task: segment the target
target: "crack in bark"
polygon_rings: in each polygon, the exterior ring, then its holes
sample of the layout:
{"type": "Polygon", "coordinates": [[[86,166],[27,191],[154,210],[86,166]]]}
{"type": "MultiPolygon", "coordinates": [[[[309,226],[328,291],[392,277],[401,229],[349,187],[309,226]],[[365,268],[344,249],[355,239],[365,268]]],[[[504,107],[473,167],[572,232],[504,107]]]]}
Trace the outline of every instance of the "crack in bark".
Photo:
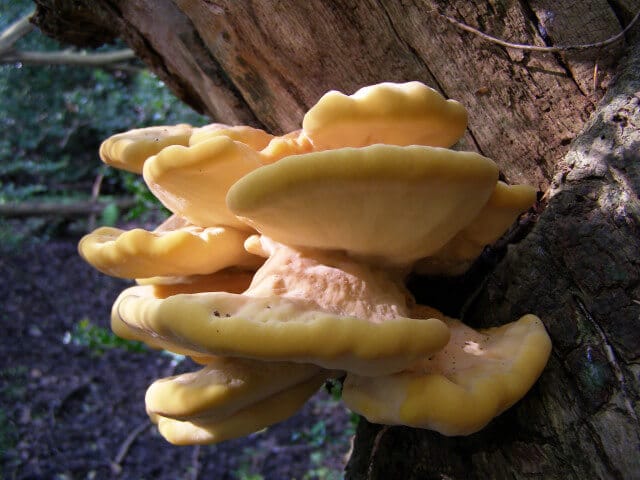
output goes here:
{"type": "Polygon", "coordinates": [[[207,46],[196,26],[187,13],[176,4],[176,8],[182,13],[185,19],[189,22],[190,28],[195,34],[193,37],[199,48],[200,53],[204,52],[204,56],[214,65],[215,71],[213,75],[209,75],[213,78],[218,77],[223,81],[227,89],[235,98],[239,100],[242,105],[244,110],[248,111],[256,127],[260,128],[264,128],[263,124],[249,102],[245,98],[235,82],[231,78],[215,56],[211,52],[207,46]]]}
{"type": "Polygon", "coordinates": [[[624,401],[625,407],[630,417],[638,424],[638,418],[632,404],[628,389],[628,382],[618,362],[615,351],[603,328],[595,318],[589,311],[584,303],[579,297],[574,295],[574,300],[578,306],[583,316],[595,329],[602,342],[608,361],[611,366],[618,381],[624,401]]]}
{"type": "MultiPolygon", "coordinates": [[[[534,25],[536,32],[540,37],[546,46],[554,46],[554,42],[542,25],[539,18],[536,13],[531,7],[528,1],[524,0],[520,0],[520,4],[530,23],[534,25]]],[[[559,52],[553,52],[552,54],[555,60],[565,73],[565,74],[572,82],[583,96],[588,99],[590,98],[589,93],[583,90],[567,64],[559,52]]]]}
{"type": "Polygon", "coordinates": [[[610,457],[606,454],[602,455],[601,452],[605,452],[605,446],[602,441],[600,433],[597,427],[588,419],[584,424],[585,426],[591,434],[591,439],[592,437],[596,443],[597,441],[598,448],[596,448],[599,458],[606,467],[610,474],[614,475],[616,480],[625,480],[621,472],[616,468],[614,463],[610,457]]]}
{"type": "MultiPolygon", "coordinates": [[[[278,70],[270,68],[274,63],[269,61],[257,51],[252,52],[258,57],[273,75],[273,76],[281,81],[285,85],[287,91],[295,101],[299,105],[305,108],[309,106],[305,102],[303,96],[293,82],[289,80],[278,70]]],[[[270,45],[274,51],[279,51],[279,45],[272,41],[273,36],[266,32],[259,21],[259,17],[255,12],[253,5],[250,2],[248,6],[250,17],[255,20],[253,23],[256,29],[261,35],[261,39],[265,45],[270,45]]]]}
{"type": "MultiPolygon", "coordinates": [[[[622,5],[618,2],[614,0],[607,0],[607,3],[612,11],[616,17],[621,27],[625,27],[629,22],[625,21],[625,16],[623,12],[625,10],[622,5]]],[[[627,12],[630,13],[632,12],[627,12]]]]}
{"type": "Polygon", "coordinates": [[[377,453],[383,435],[392,427],[388,425],[384,425],[378,432],[375,436],[370,454],[369,459],[367,470],[367,478],[371,480],[373,473],[375,456],[377,453]]]}

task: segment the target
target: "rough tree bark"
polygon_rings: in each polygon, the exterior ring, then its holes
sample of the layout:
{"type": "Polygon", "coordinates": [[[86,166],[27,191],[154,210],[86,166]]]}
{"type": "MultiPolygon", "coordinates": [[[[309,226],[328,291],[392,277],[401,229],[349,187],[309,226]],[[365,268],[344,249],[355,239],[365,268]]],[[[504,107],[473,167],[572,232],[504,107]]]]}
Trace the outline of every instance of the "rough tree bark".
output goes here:
{"type": "Polygon", "coordinates": [[[640,479],[640,364],[640,338],[636,326],[640,313],[640,48],[637,40],[626,45],[627,57],[618,62],[624,43],[579,51],[535,52],[496,45],[451,23],[450,18],[512,42],[541,46],[594,43],[617,34],[640,9],[640,0],[592,0],[551,2],[547,0],[404,1],[396,0],[329,1],[171,0],[38,0],[37,25],[58,38],[84,45],[120,36],[181,98],[219,122],[253,124],[277,132],[299,128],[302,115],[326,90],[337,89],[349,93],[366,84],[418,79],[463,102],[470,112],[469,130],[459,147],[476,150],[496,160],[508,181],[535,184],[545,193],[540,215],[512,235],[467,277],[451,281],[418,279],[413,284],[419,298],[460,314],[472,325],[496,325],[532,311],[542,318],[554,341],[553,357],[539,382],[526,398],[480,433],[464,438],[447,438],[427,431],[361,423],[347,472],[349,478],[456,478],[573,478],[640,479]],[[610,86],[619,62],[619,76],[610,86]]]}

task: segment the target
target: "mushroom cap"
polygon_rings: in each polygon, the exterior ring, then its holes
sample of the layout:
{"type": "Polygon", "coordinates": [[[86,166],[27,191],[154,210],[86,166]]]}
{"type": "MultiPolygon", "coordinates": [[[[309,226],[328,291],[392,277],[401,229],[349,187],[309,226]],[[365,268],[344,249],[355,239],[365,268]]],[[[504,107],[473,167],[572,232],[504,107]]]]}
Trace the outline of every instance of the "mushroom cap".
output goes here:
{"type": "Polygon", "coordinates": [[[453,100],[445,100],[443,96],[435,90],[419,82],[398,83],[383,83],[362,88],[352,95],[348,96],[336,91],[327,92],[305,115],[303,121],[303,129],[317,150],[333,149],[344,147],[360,147],[379,143],[391,145],[423,145],[441,147],[448,147],[454,144],[463,134],[467,124],[467,112],[461,104],[453,100]]]}
{"type": "Polygon", "coordinates": [[[265,148],[260,151],[260,157],[263,164],[270,164],[288,156],[308,153],[313,150],[313,146],[305,134],[303,130],[297,130],[287,134],[273,138],[265,148]]]}
{"type": "Polygon", "coordinates": [[[231,126],[218,123],[214,123],[197,128],[194,128],[189,139],[188,145],[192,146],[215,137],[221,136],[225,136],[235,141],[241,142],[256,151],[264,149],[275,136],[268,133],[263,130],[247,126],[231,126]]]}
{"type": "Polygon", "coordinates": [[[451,331],[451,339],[445,348],[430,358],[426,358],[405,371],[391,375],[371,378],[348,373],[343,388],[343,399],[349,408],[363,415],[371,422],[393,425],[403,425],[434,430],[446,435],[468,435],[479,430],[525,395],[543,371],[551,351],[551,342],[540,319],[532,315],[526,315],[517,321],[500,327],[477,332],[456,320],[446,319],[451,331]]]}
{"type": "Polygon", "coordinates": [[[111,136],[101,144],[99,152],[100,158],[107,164],[116,168],[140,174],[143,170],[143,164],[150,157],[156,154],[166,147],[172,145],[188,145],[193,128],[187,124],[179,124],[172,126],[156,126],[131,130],[111,136]]]}
{"type": "Polygon", "coordinates": [[[147,411],[161,416],[181,420],[195,420],[209,422],[220,421],[249,406],[275,394],[303,382],[320,373],[320,368],[312,365],[258,361],[238,358],[213,357],[203,369],[192,372],[157,380],[148,388],[145,399],[147,411]]]}
{"type": "Polygon", "coordinates": [[[423,356],[436,352],[448,342],[449,328],[438,319],[415,319],[400,317],[376,323],[364,319],[322,311],[311,302],[277,297],[260,298],[223,292],[214,292],[175,295],[165,299],[155,298],[150,286],[136,286],[123,291],[112,308],[112,329],[120,337],[154,343],[174,352],[194,356],[219,355],[250,358],[259,360],[310,363],[332,370],[349,370],[365,375],[378,375],[402,370],[423,356]]]}
{"type": "Polygon", "coordinates": [[[81,256],[98,270],[109,275],[125,278],[141,278],[157,276],[175,276],[205,274],[211,273],[233,266],[257,267],[263,260],[247,252],[243,246],[248,234],[230,227],[216,227],[204,228],[193,226],[186,226],[175,230],[150,232],[142,229],[135,229],[128,231],[110,227],[101,227],[81,239],[78,248],[81,256]]]}
{"type": "Polygon", "coordinates": [[[536,197],[536,190],[532,187],[525,185],[508,185],[503,182],[499,181],[489,200],[474,220],[454,237],[443,247],[432,256],[419,260],[414,266],[414,271],[420,274],[458,275],[464,273],[482,252],[484,247],[497,241],[509,228],[518,217],[535,203],[536,197]]]}
{"type": "Polygon", "coordinates": [[[170,442],[177,445],[208,444],[215,443],[247,435],[284,420],[294,414],[323,383],[326,379],[326,374],[320,374],[312,378],[275,394],[248,406],[227,418],[215,422],[191,421],[180,421],[160,416],[156,417],[161,435],[170,442]]]}
{"type": "Polygon", "coordinates": [[[261,166],[259,154],[243,143],[234,141],[226,136],[217,136],[188,147],[172,146],[166,148],[145,162],[143,176],[150,190],[169,210],[185,218],[195,225],[205,227],[215,225],[223,225],[246,230],[249,228],[226,208],[225,197],[229,187],[244,175],[261,166]]]}
{"type": "Polygon", "coordinates": [[[231,211],[262,233],[281,243],[299,247],[346,250],[349,254],[394,264],[407,264],[436,252],[478,215],[494,189],[498,175],[497,165],[489,159],[472,152],[460,152],[438,148],[418,146],[403,147],[383,145],[374,145],[368,147],[331,150],[287,157],[249,173],[232,186],[227,196],[227,204],[231,211]]]}
{"type": "Polygon", "coordinates": [[[532,207],[536,200],[536,190],[528,185],[509,185],[499,180],[486,205],[476,218],[460,234],[477,244],[485,245],[496,242],[513,223],[520,214],[532,207]]]}

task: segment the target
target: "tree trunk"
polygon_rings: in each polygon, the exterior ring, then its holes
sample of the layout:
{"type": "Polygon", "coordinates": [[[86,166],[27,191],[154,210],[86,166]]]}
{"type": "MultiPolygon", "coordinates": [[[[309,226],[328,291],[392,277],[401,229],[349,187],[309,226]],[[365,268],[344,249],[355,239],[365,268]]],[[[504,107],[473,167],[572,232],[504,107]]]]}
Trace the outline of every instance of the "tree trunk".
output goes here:
{"type": "Polygon", "coordinates": [[[469,129],[459,148],[475,150],[496,160],[507,182],[534,184],[545,192],[546,207],[539,217],[511,237],[503,259],[488,271],[478,267],[463,280],[415,280],[418,299],[431,299],[446,290],[447,297],[433,300],[462,312],[465,321],[473,325],[496,325],[530,312],[542,318],[555,343],[551,360],[536,387],[517,405],[476,435],[451,439],[428,431],[360,423],[348,471],[348,478],[498,478],[640,478],[639,374],[640,338],[635,325],[640,315],[640,81],[640,43],[631,43],[615,84],[609,88],[624,43],[620,42],[601,48],[539,52],[502,46],[460,28],[460,22],[508,41],[539,46],[595,43],[619,33],[640,7],[640,0],[553,2],[546,0],[362,1],[136,0],[39,0],[37,23],[47,32],[77,43],[121,36],[154,71],[183,99],[219,122],[257,125],[277,133],[299,128],[303,113],[329,88],[351,93],[363,85],[387,81],[419,80],[462,102],[469,111],[469,129]],[[82,28],[68,28],[81,20],[82,28]]]}
{"type": "Polygon", "coordinates": [[[634,42],[622,74],[565,157],[548,195],[548,205],[534,227],[522,241],[509,247],[507,254],[464,307],[464,322],[489,327],[534,311],[542,317],[555,345],[550,362],[535,388],[516,406],[502,415],[483,431],[465,438],[446,438],[433,433],[402,428],[384,428],[364,422],[359,426],[354,452],[348,468],[349,478],[458,479],[566,478],[575,479],[640,479],[639,368],[640,345],[637,324],[640,312],[640,200],[640,41],[634,42]]]}

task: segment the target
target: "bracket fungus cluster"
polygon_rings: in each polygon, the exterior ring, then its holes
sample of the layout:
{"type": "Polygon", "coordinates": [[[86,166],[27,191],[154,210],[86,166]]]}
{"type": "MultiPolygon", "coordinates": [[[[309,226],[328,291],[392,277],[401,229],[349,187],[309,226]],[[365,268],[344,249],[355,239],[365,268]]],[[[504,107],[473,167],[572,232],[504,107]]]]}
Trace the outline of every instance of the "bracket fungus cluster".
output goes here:
{"type": "Polygon", "coordinates": [[[183,125],[134,130],[113,136],[101,145],[101,159],[115,167],[141,173],[149,188],[174,215],[153,231],[100,228],[80,240],[79,252],[91,264],[106,274],[137,280],[117,298],[112,311],[112,328],[118,335],[192,357],[201,370],[159,380],[150,386],[146,395],[147,412],[168,441],[178,444],[212,443],[254,432],[292,415],[328,377],[345,377],[342,396],[348,407],[375,422],[432,429],[449,436],[474,433],[521,398],[541,374],[550,353],[550,341],[541,321],[531,314],[505,326],[478,332],[432,308],[416,305],[404,284],[408,272],[456,276],[466,270],[487,244],[493,243],[536,198],[533,188],[499,182],[496,163],[476,153],[448,149],[463,135],[468,117],[464,107],[418,82],[399,84],[385,83],[364,88],[350,96],[330,91],[305,115],[301,130],[277,137],[252,127],[215,124],[199,128],[183,125]]]}

